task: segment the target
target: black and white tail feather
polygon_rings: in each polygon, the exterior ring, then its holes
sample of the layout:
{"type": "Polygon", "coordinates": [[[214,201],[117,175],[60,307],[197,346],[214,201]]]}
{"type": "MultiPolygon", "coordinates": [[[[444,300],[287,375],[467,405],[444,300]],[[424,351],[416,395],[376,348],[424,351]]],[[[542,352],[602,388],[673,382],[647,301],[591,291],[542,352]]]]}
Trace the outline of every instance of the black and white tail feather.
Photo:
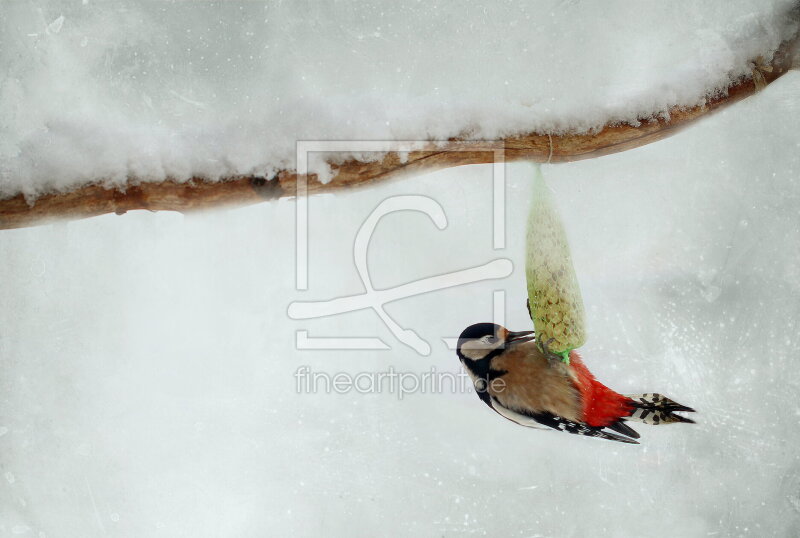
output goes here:
{"type": "Polygon", "coordinates": [[[632,400],[635,409],[627,419],[647,424],[656,425],[675,423],[696,423],[692,419],[676,414],[676,412],[696,412],[693,408],[678,403],[658,393],[644,393],[646,394],[628,395],[624,395],[632,400]]]}

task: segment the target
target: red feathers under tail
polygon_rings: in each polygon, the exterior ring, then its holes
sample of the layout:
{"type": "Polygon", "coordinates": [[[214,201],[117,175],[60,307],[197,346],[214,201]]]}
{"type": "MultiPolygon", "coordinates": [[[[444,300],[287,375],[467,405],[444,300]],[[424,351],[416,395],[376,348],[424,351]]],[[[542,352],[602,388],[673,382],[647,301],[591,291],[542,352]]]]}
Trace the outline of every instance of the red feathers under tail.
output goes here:
{"type": "MultiPolygon", "coordinates": [[[[579,355],[574,350],[570,355],[570,365],[577,378],[583,404],[583,419],[586,424],[596,427],[604,427],[609,426],[631,415],[635,408],[634,403],[631,399],[614,391],[597,381],[582,361],[579,355]]],[[[635,433],[631,428],[623,427],[631,432],[635,433]]]]}
{"type": "Polygon", "coordinates": [[[650,393],[626,396],[615,392],[596,380],[575,351],[570,354],[570,364],[577,378],[583,403],[583,419],[588,425],[596,427],[605,427],[635,438],[640,437],[634,430],[623,423],[626,419],[654,425],[676,423],[695,423],[692,419],[676,414],[676,412],[695,412],[691,407],[685,406],[657,393],[650,393]]]}

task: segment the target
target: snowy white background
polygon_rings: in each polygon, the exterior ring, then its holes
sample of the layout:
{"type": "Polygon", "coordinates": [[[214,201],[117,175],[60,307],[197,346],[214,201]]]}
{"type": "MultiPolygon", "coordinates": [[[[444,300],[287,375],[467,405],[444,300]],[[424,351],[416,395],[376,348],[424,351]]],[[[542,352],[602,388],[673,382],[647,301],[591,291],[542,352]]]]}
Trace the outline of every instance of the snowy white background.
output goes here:
{"type": "Polygon", "coordinates": [[[524,305],[523,243],[530,171],[525,164],[508,165],[507,250],[491,249],[491,166],[474,166],[428,174],[340,196],[317,196],[310,200],[311,254],[310,291],[294,291],[293,202],[283,201],[198,215],[134,213],[0,233],[0,536],[136,536],[391,535],[404,536],[793,536],[800,533],[800,409],[796,363],[800,298],[800,74],[792,72],[759,94],[665,141],[602,159],[542,167],[566,224],[585,301],[590,338],[583,352],[598,378],[621,392],[661,391],[698,409],[698,426],[641,427],[642,446],[631,446],[519,428],[495,415],[472,394],[358,395],[296,394],[293,374],[301,364],[327,372],[459,370],[456,355],[437,340],[490,317],[492,290],[507,290],[509,328],[529,327],[524,305]],[[305,322],[289,320],[285,308],[294,300],[321,299],[363,292],[352,263],[352,238],[366,215],[387,195],[425,193],[443,204],[450,226],[438,232],[423,214],[392,214],[380,224],[370,249],[370,267],[376,286],[385,287],[507,256],[517,265],[509,279],[461,287],[396,302],[386,307],[397,320],[433,342],[433,354],[423,358],[398,343],[370,311],[305,322]],[[381,336],[393,350],[365,352],[296,351],[293,337],[300,328],[317,335],[381,336]]]}

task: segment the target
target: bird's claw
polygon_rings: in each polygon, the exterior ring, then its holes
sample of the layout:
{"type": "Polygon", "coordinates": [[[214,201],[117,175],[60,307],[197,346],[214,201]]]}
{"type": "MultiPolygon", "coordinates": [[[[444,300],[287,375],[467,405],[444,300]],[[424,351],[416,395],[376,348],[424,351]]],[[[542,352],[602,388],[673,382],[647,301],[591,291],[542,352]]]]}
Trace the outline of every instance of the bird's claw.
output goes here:
{"type": "Polygon", "coordinates": [[[551,337],[551,338],[546,341],[540,341],[539,345],[543,353],[548,359],[555,360],[561,360],[561,356],[551,350],[549,346],[555,339],[551,337]]]}
{"type": "Polygon", "coordinates": [[[550,349],[550,344],[556,339],[552,337],[546,341],[540,341],[539,346],[542,352],[549,361],[554,362],[564,362],[569,365],[569,351],[561,352],[562,353],[556,352],[550,349]]]}

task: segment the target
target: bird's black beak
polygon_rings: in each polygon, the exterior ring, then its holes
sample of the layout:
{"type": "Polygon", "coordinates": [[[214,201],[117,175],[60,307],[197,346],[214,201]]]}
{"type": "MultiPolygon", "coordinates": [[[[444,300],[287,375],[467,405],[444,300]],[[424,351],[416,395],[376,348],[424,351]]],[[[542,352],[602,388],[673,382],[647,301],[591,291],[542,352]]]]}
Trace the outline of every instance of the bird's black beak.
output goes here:
{"type": "Polygon", "coordinates": [[[535,339],[535,335],[534,331],[529,331],[511,332],[509,331],[505,341],[507,345],[512,344],[518,344],[534,340],[535,339]]]}

